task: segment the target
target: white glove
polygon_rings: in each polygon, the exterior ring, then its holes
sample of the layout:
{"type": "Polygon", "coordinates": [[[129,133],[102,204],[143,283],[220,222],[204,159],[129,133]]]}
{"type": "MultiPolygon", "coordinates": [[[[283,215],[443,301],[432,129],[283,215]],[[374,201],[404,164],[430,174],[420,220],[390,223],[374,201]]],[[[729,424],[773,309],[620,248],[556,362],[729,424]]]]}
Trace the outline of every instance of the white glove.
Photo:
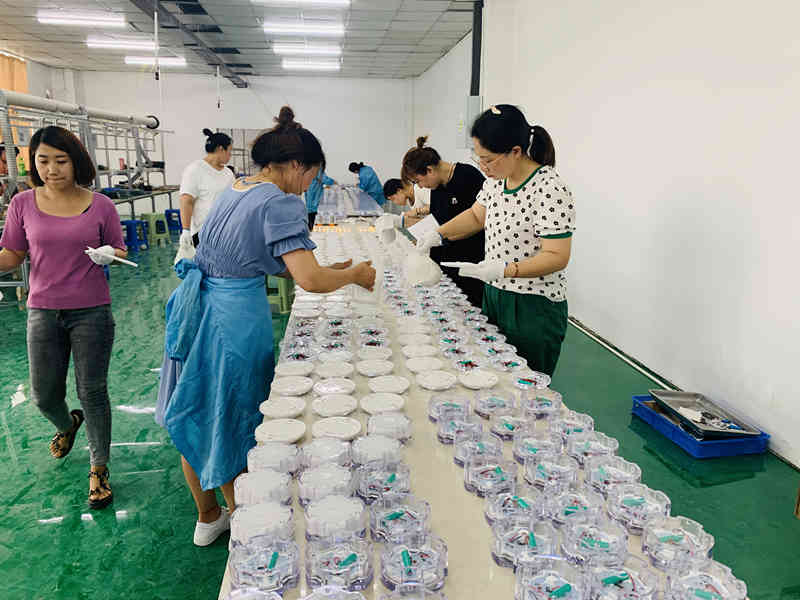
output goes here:
{"type": "Polygon", "coordinates": [[[431,248],[443,246],[443,237],[436,231],[432,231],[425,234],[419,239],[417,240],[416,249],[419,253],[427,254],[431,248]]]}
{"type": "Polygon", "coordinates": [[[441,280],[442,272],[438,265],[427,255],[413,252],[407,254],[404,264],[405,277],[409,284],[413,286],[419,284],[428,287],[436,285],[441,280]]]}
{"type": "Polygon", "coordinates": [[[107,265],[113,262],[115,254],[114,248],[109,245],[105,245],[95,249],[87,249],[85,252],[94,263],[100,265],[107,265]]]}
{"type": "Polygon", "coordinates": [[[504,278],[504,274],[506,265],[505,262],[499,259],[485,260],[478,263],[460,262],[443,262],[441,266],[459,268],[458,276],[475,278],[488,283],[504,278]]]}
{"type": "Polygon", "coordinates": [[[179,247],[174,260],[174,264],[177,264],[181,259],[193,260],[196,251],[193,243],[191,231],[187,229],[183,229],[179,241],[179,247]]]}
{"type": "Polygon", "coordinates": [[[190,247],[194,247],[192,237],[191,231],[188,229],[183,229],[180,236],[179,243],[182,246],[190,247]]]}
{"type": "Polygon", "coordinates": [[[388,229],[384,229],[379,232],[380,239],[383,244],[388,246],[394,242],[396,238],[396,231],[393,227],[388,229]]]}
{"type": "Polygon", "coordinates": [[[395,215],[388,214],[384,214],[377,218],[375,224],[376,231],[381,232],[396,227],[394,219],[395,215]]]}
{"type": "Polygon", "coordinates": [[[381,240],[384,245],[388,245],[394,242],[396,238],[395,228],[402,228],[403,220],[401,215],[385,214],[377,218],[375,225],[376,229],[379,233],[381,240]]]}

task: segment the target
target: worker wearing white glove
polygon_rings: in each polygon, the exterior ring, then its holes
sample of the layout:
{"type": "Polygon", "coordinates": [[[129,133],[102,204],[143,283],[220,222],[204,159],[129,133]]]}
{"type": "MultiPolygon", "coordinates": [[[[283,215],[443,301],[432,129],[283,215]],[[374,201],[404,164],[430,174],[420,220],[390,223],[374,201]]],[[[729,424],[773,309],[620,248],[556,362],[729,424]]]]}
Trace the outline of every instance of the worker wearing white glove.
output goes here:
{"type": "MultiPolygon", "coordinates": [[[[443,261],[469,261],[475,264],[459,265],[459,279],[476,283],[484,282],[482,313],[501,330],[506,339],[527,362],[529,368],[550,375],[555,371],[567,329],[568,316],[566,271],[570,258],[576,219],[575,200],[568,186],[555,169],[555,150],[552,139],[543,126],[530,124],[523,113],[514,105],[499,105],[491,107],[475,119],[470,130],[475,158],[487,178],[471,207],[441,224],[437,231],[449,242],[467,239],[485,230],[484,257],[450,254],[443,261]]],[[[420,171],[417,179],[430,180],[420,171]]]]}
{"type": "Polygon", "coordinates": [[[444,242],[441,234],[437,231],[432,231],[425,234],[419,239],[417,240],[416,249],[419,253],[428,254],[431,248],[442,246],[444,242]]]}
{"type": "Polygon", "coordinates": [[[506,264],[503,260],[497,259],[487,259],[478,263],[462,262],[443,262],[442,266],[455,268],[459,268],[458,275],[462,277],[468,277],[478,279],[487,283],[495,282],[505,277],[506,264]]]}
{"type": "Polygon", "coordinates": [[[192,238],[192,235],[189,229],[183,229],[179,241],[179,247],[174,260],[174,264],[176,264],[183,259],[192,260],[195,255],[195,249],[192,238]]]}
{"type": "Polygon", "coordinates": [[[85,252],[94,263],[100,265],[107,265],[113,262],[116,251],[111,245],[105,245],[98,248],[85,250],[85,252]]]}

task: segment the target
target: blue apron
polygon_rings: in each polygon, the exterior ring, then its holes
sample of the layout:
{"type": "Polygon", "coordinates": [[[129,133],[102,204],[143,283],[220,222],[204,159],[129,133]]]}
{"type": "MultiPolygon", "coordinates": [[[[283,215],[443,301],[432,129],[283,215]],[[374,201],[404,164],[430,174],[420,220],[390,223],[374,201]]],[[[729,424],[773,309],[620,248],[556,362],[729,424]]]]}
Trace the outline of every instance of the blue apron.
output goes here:
{"type": "Polygon", "coordinates": [[[246,452],[255,445],[254,431],[263,418],[259,411],[259,404],[265,400],[274,374],[274,355],[271,313],[266,297],[264,277],[229,279],[205,277],[193,262],[182,260],[175,269],[184,281],[171,295],[166,308],[166,341],[155,421],[167,428],[174,444],[198,475],[203,490],[213,489],[234,479],[246,466],[246,452]]]}

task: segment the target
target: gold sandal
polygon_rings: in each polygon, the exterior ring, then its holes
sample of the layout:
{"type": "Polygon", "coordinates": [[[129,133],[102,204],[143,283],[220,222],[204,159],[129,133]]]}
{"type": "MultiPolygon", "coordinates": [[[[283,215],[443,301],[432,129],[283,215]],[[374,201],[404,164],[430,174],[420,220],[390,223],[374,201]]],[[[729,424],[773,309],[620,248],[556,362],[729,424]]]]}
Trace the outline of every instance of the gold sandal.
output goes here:
{"type": "Polygon", "coordinates": [[[98,478],[99,482],[99,487],[90,489],[88,502],[90,509],[101,509],[107,507],[113,500],[113,493],[108,483],[110,473],[107,467],[103,472],[95,471],[89,471],[89,479],[94,476],[98,478]],[[107,490],[109,493],[106,497],[92,499],[92,496],[100,494],[103,490],[107,490]]]}
{"type": "Polygon", "coordinates": [[[57,432],[53,437],[50,442],[49,448],[51,456],[57,459],[65,458],[73,446],[77,432],[84,420],[84,415],[81,409],[76,409],[69,412],[73,419],[73,426],[68,432],[57,432]],[[62,440],[66,440],[67,446],[62,446],[62,440]]]}

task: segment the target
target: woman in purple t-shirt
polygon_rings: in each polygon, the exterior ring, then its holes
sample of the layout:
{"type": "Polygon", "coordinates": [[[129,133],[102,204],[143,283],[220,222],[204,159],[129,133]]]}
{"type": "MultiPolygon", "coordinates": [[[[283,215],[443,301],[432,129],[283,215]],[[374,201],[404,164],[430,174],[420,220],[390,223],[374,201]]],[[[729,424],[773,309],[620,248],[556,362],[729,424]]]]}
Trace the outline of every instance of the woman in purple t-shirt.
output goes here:
{"type": "Polygon", "coordinates": [[[111,199],[85,188],[94,180],[96,172],[89,154],[76,136],[67,130],[56,126],[49,126],[34,133],[30,145],[32,189],[18,194],[12,199],[0,244],[0,272],[14,269],[29,255],[31,265],[28,304],[27,341],[33,402],[58,430],[50,443],[50,454],[56,458],[64,458],[73,446],[76,433],[85,418],[90,452],[89,508],[103,508],[111,503],[113,496],[108,480],[111,416],[107,385],[108,366],[114,338],[114,322],[110,307],[111,298],[102,266],[113,261],[112,256],[126,257],[119,216],[111,199]],[[70,353],[73,357],[77,393],[83,410],[69,410],[65,400],[70,353]],[[97,249],[87,254],[87,247],[97,249]]]}

